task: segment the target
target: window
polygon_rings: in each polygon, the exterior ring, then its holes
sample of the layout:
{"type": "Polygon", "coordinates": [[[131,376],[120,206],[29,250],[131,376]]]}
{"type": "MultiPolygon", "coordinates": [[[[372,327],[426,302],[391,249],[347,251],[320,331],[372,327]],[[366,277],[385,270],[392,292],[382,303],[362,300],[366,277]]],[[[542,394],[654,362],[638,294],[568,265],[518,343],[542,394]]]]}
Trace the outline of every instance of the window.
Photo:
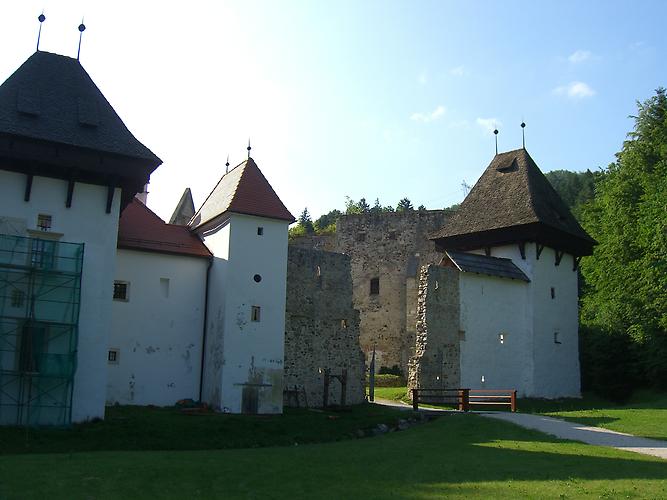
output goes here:
{"type": "Polygon", "coordinates": [[[167,278],[160,278],[160,288],[163,298],[168,298],[169,296],[170,280],[167,278]]]}
{"type": "Polygon", "coordinates": [[[24,303],[25,294],[22,290],[14,289],[11,294],[11,306],[14,307],[19,308],[17,307],[22,307],[24,303]]]}
{"type": "Polygon", "coordinates": [[[39,239],[31,239],[31,252],[30,256],[31,262],[31,266],[40,269],[47,270],[53,268],[56,248],[56,242],[39,239]]]}
{"type": "Polygon", "coordinates": [[[551,299],[555,299],[555,288],[553,287],[551,287],[550,290],[551,299]]]}
{"type": "Polygon", "coordinates": [[[125,301],[129,301],[129,282],[121,281],[114,281],[113,296],[113,300],[125,301]]]}
{"type": "Polygon", "coordinates": [[[504,344],[507,336],[507,334],[503,333],[499,333],[498,335],[498,339],[500,343],[500,344],[504,344]]]}
{"type": "Polygon", "coordinates": [[[263,234],[263,229],[265,228],[261,227],[257,227],[257,234],[258,236],[262,236],[263,234]]]}
{"type": "Polygon", "coordinates": [[[347,320],[345,319],[341,319],[341,328],[343,329],[347,329],[348,325],[347,320]]]}
{"type": "Polygon", "coordinates": [[[252,306],[251,311],[251,321],[255,322],[259,322],[260,320],[260,313],[261,311],[259,306],[252,306]]]}
{"type": "Polygon", "coordinates": [[[379,278],[372,278],[370,281],[370,295],[378,295],[380,289],[379,278]]]}
{"type": "Polygon", "coordinates": [[[465,341],[465,331],[463,330],[459,330],[458,333],[459,341],[465,341]]]}
{"type": "Polygon", "coordinates": [[[260,283],[262,280],[262,279],[261,275],[257,274],[255,274],[253,278],[253,279],[256,283],[260,283]]]}
{"type": "Polygon", "coordinates": [[[45,231],[47,231],[51,229],[52,223],[52,217],[51,215],[43,214],[39,214],[37,220],[37,226],[40,230],[45,231]]]}
{"type": "Polygon", "coordinates": [[[561,342],[559,336],[559,332],[554,332],[554,343],[557,344],[561,344],[561,342]]]}
{"type": "Polygon", "coordinates": [[[108,363],[111,364],[118,364],[119,362],[119,350],[117,349],[109,349],[108,352],[108,363]]]}

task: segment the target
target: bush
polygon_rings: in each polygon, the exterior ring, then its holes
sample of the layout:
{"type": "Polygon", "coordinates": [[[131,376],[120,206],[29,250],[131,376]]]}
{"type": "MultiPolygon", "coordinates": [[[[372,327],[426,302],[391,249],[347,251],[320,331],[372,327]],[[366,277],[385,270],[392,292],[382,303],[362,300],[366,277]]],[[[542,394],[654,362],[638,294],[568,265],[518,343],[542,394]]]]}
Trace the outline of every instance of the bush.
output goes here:
{"type": "Polygon", "coordinates": [[[378,372],[380,374],[386,374],[402,376],[403,374],[401,368],[397,365],[393,365],[391,368],[386,366],[381,366],[378,372]]]}
{"type": "Polygon", "coordinates": [[[375,387],[403,387],[406,385],[403,377],[399,375],[389,374],[375,374],[375,387]]]}

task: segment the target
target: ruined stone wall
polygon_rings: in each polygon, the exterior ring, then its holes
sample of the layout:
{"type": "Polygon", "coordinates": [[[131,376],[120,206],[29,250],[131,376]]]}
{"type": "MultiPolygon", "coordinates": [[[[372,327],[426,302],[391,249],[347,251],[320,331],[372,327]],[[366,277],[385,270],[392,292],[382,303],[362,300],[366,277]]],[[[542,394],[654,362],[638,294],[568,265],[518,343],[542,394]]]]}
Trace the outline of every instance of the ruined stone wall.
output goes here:
{"type": "Polygon", "coordinates": [[[415,352],[409,363],[408,388],[458,388],[460,384],[460,308],[459,271],[449,268],[430,265],[421,268],[418,295],[418,313],[415,352]]]}
{"type": "Polygon", "coordinates": [[[360,330],[361,347],[369,361],[374,344],[376,347],[376,370],[383,366],[390,367],[397,364],[406,375],[408,362],[414,351],[417,308],[417,280],[420,266],[431,263],[439,263],[442,255],[435,250],[433,242],[428,239],[428,235],[444,226],[447,218],[446,212],[440,210],[432,211],[425,210],[393,213],[349,215],[339,218],[333,250],[351,256],[354,305],[360,312],[361,321],[360,330]],[[374,277],[379,279],[379,294],[371,294],[371,281],[374,277]]]}
{"type": "MultiPolygon", "coordinates": [[[[290,246],[288,254],[287,289],[284,371],[284,383],[286,388],[292,388],[296,385],[305,388],[308,406],[321,407],[323,403],[324,371],[329,368],[331,375],[340,375],[343,368],[347,370],[346,404],[359,404],[365,400],[365,372],[364,357],[359,344],[359,312],[353,308],[350,257],[340,254],[290,246]]],[[[339,404],[341,394],[339,381],[331,379],[329,391],[329,404],[339,404]]],[[[299,404],[305,404],[302,397],[299,404]]]]}

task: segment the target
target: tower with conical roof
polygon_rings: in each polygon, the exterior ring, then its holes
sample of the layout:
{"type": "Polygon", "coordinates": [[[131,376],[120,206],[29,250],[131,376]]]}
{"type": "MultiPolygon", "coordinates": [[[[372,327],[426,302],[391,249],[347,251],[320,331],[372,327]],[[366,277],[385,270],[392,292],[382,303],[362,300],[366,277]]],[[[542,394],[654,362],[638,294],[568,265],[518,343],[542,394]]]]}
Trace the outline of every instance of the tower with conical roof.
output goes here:
{"type": "Polygon", "coordinates": [[[430,282],[423,282],[424,304],[432,303],[446,311],[447,324],[442,324],[442,318],[422,308],[423,328],[416,355],[412,362],[413,384],[423,386],[445,383],[450,369],[450,385],[478,389],[518,389],[521,395],[541,397],[580,396],[578,345],[578,265],[581,258],[591,254],[595,242],[579,224],[525,149],[497,154],[456,212],[443,228],[430,237],[444,254],[441,269],[429,269],[430,282]],[[433,355],[441,362],[433,362],[433,355]]]}
{"type": "Polygon", "coordinates": [[[65,424],[104,416],[106,372],[102,367],[106,359],[107,339],[110,329],[114,268],[119,212],[147,182],[152,172],[162,161],[132,135],[77,59],[37,50],[0,87],[0,330],[0,344],[9,347],[0,354],[0,366],[4,399],[0,411],[0,422],[19,424],[65,424]]]}
{"type": "Polygon", "coordinates": [[[283,368],[287,257],[287,231],[294,218],[281,201],[251,157],[224,174],[190,222],[191,230],[200,236],[214,255],[209,277],[202,398],[216,409],[234,413],[281,413],[283,402],[283,368]]]}

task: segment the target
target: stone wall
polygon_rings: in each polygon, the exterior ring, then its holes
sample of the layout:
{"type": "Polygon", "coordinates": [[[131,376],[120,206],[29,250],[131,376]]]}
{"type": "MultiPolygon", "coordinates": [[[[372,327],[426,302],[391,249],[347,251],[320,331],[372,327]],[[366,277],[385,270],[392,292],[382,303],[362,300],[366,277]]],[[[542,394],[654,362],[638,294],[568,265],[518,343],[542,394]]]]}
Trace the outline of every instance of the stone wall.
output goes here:
{"type": "MultiPolygon", "coordinates": [[[[332,375],[340,375],[343,369],[347,370],[346,404],[359,404],[365,400],[365,372],[364,357],[359,344],[359,313],[352,305],[352,286],[350,257],[340,254],[290,246],[288,254],[287,289],[284,371],[284,383],[286,388],[305,388],[308,407],[321,407],[323,403],[324,372],[328,369],[332,375]]],[[[337,380],[331,379],[329,391],[329,404],[340,404],[341,386],[337,380]]],[[[286,404],[294,405],[294,401],[285,400],[286,404]]],[[[305,402],[301,395],[299,402],[302,406],[305,402]]]]}
{"type": "Polygon", "coordinates": [[[409,362],[408,388],[458,388],[460,384],[460,316],[459,271],[449,268],[430,265],[421,268],[418,293],[418,312],[415,353],[409,362]]]}
{"type": "Polygon", "coordinates": [[[321,248],[349,255],[351,259],[354,307],[360,311],[360,342],[368,363],[374,344],[376,348],[376,369],[398,365],[405,375],[408,361],[414,352],[415,328],[417,317],[417,280],[420,266],[441,261],[442,254],[436,252],[433,242],[428,239],[428,235],[444,226],[448,216],[446,211],[438,210],[424,210],[391,213],[347,215],[338,219],[336,233],[332,235],[300,238],[290,243],[294,245],[321,248]],[[378,279],[379,293],[371,293],[371,279],[378,279]]]}

